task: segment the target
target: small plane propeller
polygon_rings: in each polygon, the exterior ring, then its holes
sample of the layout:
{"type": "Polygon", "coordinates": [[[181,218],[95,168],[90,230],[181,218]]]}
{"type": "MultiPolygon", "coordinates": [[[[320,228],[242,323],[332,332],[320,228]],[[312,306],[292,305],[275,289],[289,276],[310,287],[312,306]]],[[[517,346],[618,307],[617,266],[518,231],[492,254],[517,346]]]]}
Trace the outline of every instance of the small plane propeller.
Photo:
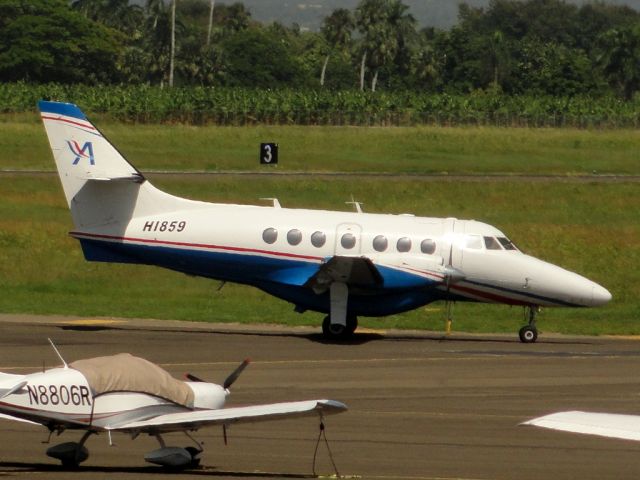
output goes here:
{"type": "Polygon", "coordinates": [[[237,379],[250,362],[250,359],[247,358],[227,377],[223,384],[223,387],[225,390],[231,387],[231,386],[237,379]]]}
{"type": "MultiPolygon", "coordinates": [[[[242,372],[247,366],[250,362],[250,359],[247,358],[226,378],[223,384],[223,387],[225,390],[231,387],[231,386],[238,378],[242,372]]],[[[206,381],[190,373],[185,373],[185,378],[193,382],[204,382],[206,381]]]]}
{"type": "Polygon", "coordinates": [[[206,382],[202,379],[201,379],[190,373],[185,373],[185,378],[193,382],[206,382]]]}

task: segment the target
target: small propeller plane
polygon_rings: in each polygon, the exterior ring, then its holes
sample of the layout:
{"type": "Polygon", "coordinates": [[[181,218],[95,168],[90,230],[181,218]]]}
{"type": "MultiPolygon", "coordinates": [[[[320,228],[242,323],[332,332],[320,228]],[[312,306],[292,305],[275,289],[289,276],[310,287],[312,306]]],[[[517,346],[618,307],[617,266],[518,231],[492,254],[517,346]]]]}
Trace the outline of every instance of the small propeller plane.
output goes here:
{"type": "Polygon", "coordinates": [[[177,380],[160,367],[144,359],[125,353],[116,355],[80,360],[67,364],[52,343],[64,366],[26,375],[0,373],[0,418],[44,425],[50,432],[59,434],[66,430],[85,430],[79,442],[66,442],[47,449],[47,455],[58,460],[66,467],[76,467],[88,458],[89,453],[84,444],[90,435],[106,432],[111,443],[112,432],[126,433],[135,438],[142,433],[157,437],[160,447],[144,456],[147,462],[175,469],[191,468],[199,465],[202,446],[188,433],[212,425],[222,425],[225,441],[227,426],[242,422],[256,422],[306,416],[317,416],[322,423],[323,416],[344,412],[348,408],[341,402],[324,399],[227,408],[223,408],[231,386],[248,363],[247,359],[220,385],[206,382],[190,374],[186,375],[188,381],[177,380]],[[181,447],[166,446],[162,434],[182,431],[195,446],[181,447]]]}
{"type": "Polygon", "coordinates": [[[40,100],[39,107],[75,227],[70,235],[80,241],[86,260],[155,265],[188,274],[253,286],[294,304],[296,312],[316,311],[328,314],[322,324],[323,335],[331,339],[348,338],[357,328],[357,316],[384,316],[412,310],[438,300],[484,302],[523,306],[528,312],[528,323],[519,330],[521,342],[537,341],[536,314],[541,306],[588,307],[604,305],[612,296],[604,287],[580,275],[522,253],[506,235],[491,225],[471,220],[363,213],[358,203],[356,213],[282,208],[276,199],[271,206],[216,204],[178,198],[155,188],[102,134],[76,105],[40,100]]]}

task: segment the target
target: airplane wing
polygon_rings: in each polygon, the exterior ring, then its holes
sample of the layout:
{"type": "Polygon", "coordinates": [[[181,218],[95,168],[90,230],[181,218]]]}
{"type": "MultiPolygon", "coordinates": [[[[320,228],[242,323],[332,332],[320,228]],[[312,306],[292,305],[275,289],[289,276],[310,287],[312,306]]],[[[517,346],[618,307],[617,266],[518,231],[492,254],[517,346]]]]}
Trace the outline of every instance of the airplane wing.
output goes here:
{"type": "Polygon", "coordinates": [[[1,399],[16,392],[22,388],[27,385],[28,381],[21,379],[25,377],[21,377],[19,381],[6,382],[0,383],[0,399],[1,399]]]}
{"type": "Polygon", "coordinates": [[[6,414],[0,414],[0,419],[4,419],[9,420],[22,422],[31,424],[36,425],[42,425],[42,424],[18,417],[6,414]]]}
{"type": "Polygon", "coordinates": [[[199,410],[161,415],[147,420],[120,424],[107,427],[108,430],[156,433],[189,430],[195,430],[201,427],[212,425],[230,425],[236,423],[256,422],[317,415],[321,416],[340,413],[347,410],[346,404],[332,400],[310,400],[306,401],[279,403],[212,410],[199,410]]]}
{"type": "Polygon", "coordinates": [[[334,256],[320,266],[317,272],[309,278],[304,285],[313,289],[319,293],[327,290],[330,284],[334,282],[339,282],[344,283],[350,286],[361,287],[381,287],[384,281],[382,276],[377,268],[370,259],[363,257],[334,256]]]}
{"type": "Polygon", "coordinates": [[[640,441],[640,415],[634,415],[615,414],[605,413],[597,413],[577,411],[566,411],[535,418],[520,425],[530,425],[557,430],[631,440],[640,441]]]}
{"type": "Polygon", "coordinates": [[[382,287],[393,289],[421,288],[427,286],[436,286],[444,282],[447,271],[440,257],[436,258],[424,258],[406,255],[383,255],[373,259],[363,256],[334,256],[327,259],[320,265],[314,264],[279,270],[273,273],[270,278],[275,281],[289,285],[302,286],[310,288],[317,294],[321,294],[327,291],[332,283],[337,282],[347,284],[350,289],[367,290],[374,291],[382,287]]]}

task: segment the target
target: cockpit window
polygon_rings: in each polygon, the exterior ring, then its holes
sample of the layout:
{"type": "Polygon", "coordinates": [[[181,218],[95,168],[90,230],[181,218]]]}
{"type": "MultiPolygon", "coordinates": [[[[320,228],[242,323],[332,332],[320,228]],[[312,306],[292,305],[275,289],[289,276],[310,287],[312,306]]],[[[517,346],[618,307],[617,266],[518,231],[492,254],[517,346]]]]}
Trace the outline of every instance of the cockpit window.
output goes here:
{"type": "Polygon", "coordinates": [[[506,250],[517,250],[517,248],[513,243],[512,241],[505,237],[498,237],[498,240],[504,248],[506,250]]]}
{"type": "Polygon", "coordinates": [[[501,250],[502,248],[497,240],[493,237],[485,236],[484,239],[485,246],[487,250],[501,250]]]}
{"type": "Polygon", "coordinates": [[[482,241],[480,236],[478,235],[466,235],[465,238],[464,243],[466,248],[469,249],[474,249],[478,250],[482,249],[482,241]]]}

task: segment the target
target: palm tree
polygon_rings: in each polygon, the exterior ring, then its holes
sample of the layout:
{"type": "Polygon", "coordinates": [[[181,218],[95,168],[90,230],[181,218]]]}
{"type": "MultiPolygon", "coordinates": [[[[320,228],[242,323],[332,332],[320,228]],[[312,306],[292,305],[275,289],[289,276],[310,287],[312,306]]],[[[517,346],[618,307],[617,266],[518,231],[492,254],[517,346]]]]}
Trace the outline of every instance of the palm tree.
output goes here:
{"type": "Polygon", "coordinates": [[[210,0],[210,5],[208,21],[207,35],[206,42],[206,46],[209,47],[211,38],[213,20],[213,16],[215,4],[215,0],[210,0]]]}
{"type": "Polygon", "coordinates": [[[166,6],[163,0],[147,0],[145,6],[145,12],[148,19],[151,19],[152,23],[152,30],[156,30],[160,17],[166,14],[166,6]]]}
{"type": "Polygon", "coordinates": [[[365,66],[367,65],[375,71],[371,83],[371,90],[375,91],[380,68],[395,58],[401,47],[406,49],[410,38],[415,37],[415,28],[416,22],[414,17],[407,13],[408,7],[399,0],[362,0],[356,9],[356,23],[363,36],[361,44],[362,56],[360,71],[360,90],[364,89],[365,66]]]}
{"type": "Polygon", "coordinates": [[[364,90],[365,69],[367,56],[372,54],[381,43],[389,42],[385,30],[385,25],[387,21],[386,8],[389,0],[362,0],[358,5],[356,9],[356,24],[363,36],[361,42],[362,53],[360,71],[360,90],[364,90]]]}
{"type": "Polygon", "coordinates": [[[147,0],[145,7],[146,19],[146,30],[143,38],[144,50],[149,53],[150,63],[148,66],[149,76],[160,81],[160,86],[164,85],[170,63],[171,35],[171,17],[170,12],[163,0],[147,0]]]}
{"type": "Polygon", "coordinates": [[[171,47],[170,56],[169,79],[169,87],[173,87],[174,75],[174,71],[175,49],[175,29],[176,1],[178,0],[172,0],[171,5],[171,47]]]}
{"type": "Polygon", "coordinates": [[[640,89],[640,26],[633,26],[629,27],[615,28],[604,33],[599,39],[600,49],[600,54],[597,59],[606,77],[622,94],[625,100],[631,100],[635,92],[640,89]]]}
{"type": "Polygon", "coordinates": [[[345,9],[337,9],[332,12],[330,16],[324,18],[321,32],[329,47],[329,51],[326,56],[322,68],[320,82],[321,86],[324,86],[325,75],[330,55],[332,51],[339,51],[344,52],[351,43],[351,36],[352,32],[355,27],[355,22],[353,16],[349,10],[345,9]]]}
{"type": "Polygon", "coordinates": [[[143,11],[141,7],[137,5],[130,5],[128,0],[75,0],[71,6],[80,12],[87,18],[112,28],[117,29],[129,35],[133,35],[138,31],[143,19],[143,11]]]}

